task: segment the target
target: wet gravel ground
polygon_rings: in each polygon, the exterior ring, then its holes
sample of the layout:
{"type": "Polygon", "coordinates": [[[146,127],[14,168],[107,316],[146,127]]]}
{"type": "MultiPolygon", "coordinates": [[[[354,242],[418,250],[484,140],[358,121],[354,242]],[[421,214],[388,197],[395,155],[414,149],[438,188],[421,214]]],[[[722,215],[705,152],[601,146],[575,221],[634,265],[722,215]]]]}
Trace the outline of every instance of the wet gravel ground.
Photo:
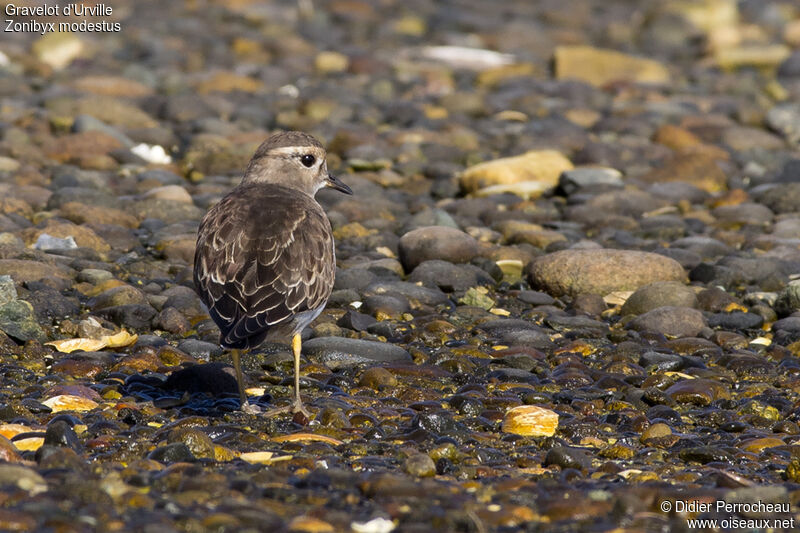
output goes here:
{"type": "MultiPolygon", "coordinates": [[[[164,2],[119,0],[108,16],[83,18],[121,24],[119,32],[3,33],[0,52],[0,531],[293,531],[298,532],[689,531],[688,518],[739,519],[747,530],[759,530],[758,520],[800,520],[800,106],[800,9],[794,1],[463,1],[164,2]],[[270,132],[295,128],[319,136],[329,148],[329,165],[357,194],[319,193],[337,237],[338,280],[326,310],[304,334],[301,387],[313,419],[240,414],[232,368],[217,344],[218,332],[191,288],[191,268],[196,230],[204,211],[234,186],[254,149],[270,132]],[[781,505],[776,509],[716,509],[716,502],[781,505]],[[678,509],[680,502],[712,503],[710,510],[678,509]]],[[[264,409],[290,401],[293,359],[287,345],[269,344],[244,359],[250,398],[264,409]]],[[[22,14],[15,20],[67,20],[22,14]]]]}

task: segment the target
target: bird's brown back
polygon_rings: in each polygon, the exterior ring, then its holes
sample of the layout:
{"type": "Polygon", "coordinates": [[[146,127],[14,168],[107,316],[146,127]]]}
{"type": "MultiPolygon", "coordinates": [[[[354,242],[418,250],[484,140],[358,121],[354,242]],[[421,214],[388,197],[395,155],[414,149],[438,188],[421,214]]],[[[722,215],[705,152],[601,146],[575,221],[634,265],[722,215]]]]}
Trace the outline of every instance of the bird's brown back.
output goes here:
{"type": "Polygon", "coordinates": [[[332,233],[327,217],[319,204],[310,196],[283,186],[264,184],[252,184],[239,186],[209,210],[200,225],[195,255],[194,278],[196,290],[221,332],[221,344],[227,348],[252,348],[263,342],[272,327],[292,328],[293,319],[309,310],[314,311],[323,308],[333,287],[335,272],[335,259],[332,233]]]}

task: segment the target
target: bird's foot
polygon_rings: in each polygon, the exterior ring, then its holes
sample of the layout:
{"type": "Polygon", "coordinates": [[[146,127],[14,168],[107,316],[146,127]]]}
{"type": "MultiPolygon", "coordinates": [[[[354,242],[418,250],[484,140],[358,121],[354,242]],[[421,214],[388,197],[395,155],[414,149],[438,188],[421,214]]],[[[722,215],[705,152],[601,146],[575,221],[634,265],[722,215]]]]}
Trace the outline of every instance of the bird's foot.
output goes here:
{"type": "Polygon", "coordinates": [[[312,419],[312,413],[306,409],[301,401],[296,401],[292,403],[292,404],[268,410],[263,414],[266,416],[272,416],[289,412],[296,414],[300,413],[308,419],[312,419]]]}
{"type": "Polygon", "coordinates": [[[242,412],[253,415],[260,414],[262,413],[262,408],[257,405],[251,404],[246,401],[240,405],[240,409],[242,412]]]}

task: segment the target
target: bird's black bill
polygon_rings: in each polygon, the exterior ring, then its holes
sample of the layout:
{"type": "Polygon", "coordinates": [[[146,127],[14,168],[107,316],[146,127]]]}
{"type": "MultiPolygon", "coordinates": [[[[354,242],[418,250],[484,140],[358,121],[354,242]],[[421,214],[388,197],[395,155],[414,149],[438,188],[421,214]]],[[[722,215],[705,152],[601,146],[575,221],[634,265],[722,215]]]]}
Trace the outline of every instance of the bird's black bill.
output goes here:
{"type": "Polygon", "coordinates": [[[352,196],[353,192],[352,189],[334,175],[328,174],[328,180],[327,186],[339,191],[352,196]]]}

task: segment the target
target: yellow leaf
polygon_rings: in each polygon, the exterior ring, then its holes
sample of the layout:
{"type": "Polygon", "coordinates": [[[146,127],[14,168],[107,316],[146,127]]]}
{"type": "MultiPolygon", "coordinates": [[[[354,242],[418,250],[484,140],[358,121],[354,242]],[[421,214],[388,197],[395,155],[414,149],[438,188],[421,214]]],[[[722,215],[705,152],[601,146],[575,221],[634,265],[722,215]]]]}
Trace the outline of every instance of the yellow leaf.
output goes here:
{"type": "Polygon", "coordinates": [[[23,433],[37,431],[32,428],[21,424],[0,424],[0,435],[8,439],[12,439],[16,435],[23,433]]]}
{"type": "Polygon", "coordinates": [[[106,347],[115,348],[124,347],[134,344],[138,338],[138,335],[132,335],[125,330],[123,330],[113,335],[108,335],[104,336],[99,339],[83,338],[64,339],[44,343],[53,346],[59,351],[65,353],[69,353],[80,350],[85,351],[98,351],[106,347]]]}
{"type": "Polygon", "coordinates": [[[132,345],[137,341],[138,335],[134,334],[132,335],[125,330],[122,330],[114,335],[101,337],[101,340],[107,342],[107,347],[112,348],[124,347],[132,345]]]}
{"type": "Polygon", "coordinates": [[[260,452],[246,452],[239,455],[241,459],[249,463],[270,464],[280,461],[289,460],[294,456],[288,455],[275,457],[273,452],[265,451],[260,452]]]}
{"type": "Polygon", "coordinates": [[[79,396],[66,394],[52,397],[41,402],[51,408],[53,412],[66,411],[87,411],[98,407],[98,403],[90,399],[79,396]]]}
{"type": "Polygon", "coordinates": [[[77,338],[72,339],[65,339],[44,343],[48,345],[54,346],[59,352],[68,353],[81,350],[84,351],[97,351],[107,346],[105,341],[99,339],[77,338]]]}
{"type": "Polygon", "coordinates": [[[338,445],[342,444],[342,441],[328,436],[308,433],[296,433],[294,434],[290,434],[278,436],[271,439],[275,442],[286,442],[309,441],[315,441],[324,442],[333,445],[338,445]]]}
{"type": "Polygon", "coordinates": [[[19,451],[34,451],[39,449],[43,445],[44,441],[44,437],[31,437],[18,440],[13,443],[19,451]]]}

